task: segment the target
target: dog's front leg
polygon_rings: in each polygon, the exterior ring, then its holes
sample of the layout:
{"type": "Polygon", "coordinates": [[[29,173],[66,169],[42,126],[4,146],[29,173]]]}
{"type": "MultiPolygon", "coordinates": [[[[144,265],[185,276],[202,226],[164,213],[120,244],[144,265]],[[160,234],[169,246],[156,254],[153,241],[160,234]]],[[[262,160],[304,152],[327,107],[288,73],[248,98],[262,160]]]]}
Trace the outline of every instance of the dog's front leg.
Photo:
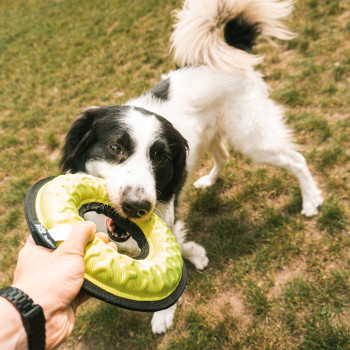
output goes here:
{"type": "Polygon", "coordinates": [[[186,236],[186,229],[183,222],[178,220],[174,226],[173,233],[177,240],[180,246],[183,257],[189,261],[194,265],[197,270],[202,270],[208,266],[209,260],[206,254],[205,248],[193,241],[186,242],[185,238],[186,236]]]}
{"type": "Polygon", "coordinates": [[[174,304],[174,305],[167,309],[160,311],[154,313],[151,321],[153,334],[154,333],[156,334],[160,334],[164,333],[172,326],[176,308],[178,304],[174,304]]]}

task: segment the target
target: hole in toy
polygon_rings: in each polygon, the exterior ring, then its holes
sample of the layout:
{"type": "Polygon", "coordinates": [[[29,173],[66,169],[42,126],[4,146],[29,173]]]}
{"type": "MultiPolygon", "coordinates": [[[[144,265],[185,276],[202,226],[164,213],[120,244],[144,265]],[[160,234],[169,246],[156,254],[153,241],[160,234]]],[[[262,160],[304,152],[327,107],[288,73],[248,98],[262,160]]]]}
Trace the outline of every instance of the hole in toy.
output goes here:
{"type": "Polygon", "coordinates": [[[127,241],[130,237],[130,234],[123,228],[116,224],[116,223],[113,219],[109,218],[107,218],[106,221],[107,228],[107,232],[109,236],[113,241],[118,242],[123,242],[127,241]]]}
{"type": "Polygon", "coordinates": [[[86,212],[94,212],[98,214],[103,214],[107,219],[107,229],[113,234],[108,233],[111,240],[116,242],[121,243],[128,241],[131,236],[135,242],[137,246],[137,252],[130,254],[126,253],[125,255],[131,256],[135,259],[144,259],[148,256],[149,252],[149,245],[145,236],[141,229],[137,225],[131,221],[127,219],[120,217],[113,208],[105,204],[100,203],[96,202],[93,202],[82,205],[79,209],[79,214],[83,219],[86,212]],[[108,229],[111,227],[111,230],[108,229]],[[120,239],[119,241],[116,239],[120,239]]]}

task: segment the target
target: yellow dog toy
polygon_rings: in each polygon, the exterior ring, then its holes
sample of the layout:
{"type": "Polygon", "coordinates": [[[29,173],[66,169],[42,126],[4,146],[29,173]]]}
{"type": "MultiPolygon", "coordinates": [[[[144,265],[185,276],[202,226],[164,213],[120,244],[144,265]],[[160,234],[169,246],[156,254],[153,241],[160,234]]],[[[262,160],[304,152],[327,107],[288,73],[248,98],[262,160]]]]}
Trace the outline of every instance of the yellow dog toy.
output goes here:
{"type": "Polygon", "coordinates": [[[182,259],[180,247],[169,229],[161,219],[154,214],[150,218],[133,222],[120,217],[110,205],[105,180],[83,174],[68,174],[41,180],[32,186],[25,197],[25,215],[27,223],[36,244],[55,249],[69,234],[75,222],[84,221],[83,217],[86,212],[93,211],[113,219],[114,223],[130,234],[136,241],[141,251],[140,255],[136,258],[132,258],[126,255],[120,254],[97,237],[86,246],[84,259],[85,263],[85,277],[83,289],[94,297],[104,301],[127,309],[141,311],[156,311],[168,308],[176,302],[183,292],[186,284],[186,270],[182,259]]]}

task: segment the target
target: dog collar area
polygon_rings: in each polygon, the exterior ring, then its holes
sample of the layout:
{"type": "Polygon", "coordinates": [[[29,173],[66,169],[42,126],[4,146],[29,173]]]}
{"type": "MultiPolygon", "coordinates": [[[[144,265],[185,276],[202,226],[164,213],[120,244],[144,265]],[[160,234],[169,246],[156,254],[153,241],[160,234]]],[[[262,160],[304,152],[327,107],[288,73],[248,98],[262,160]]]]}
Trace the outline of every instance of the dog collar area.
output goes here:
{"type": "Polygon", "coordinates": [[[174,304],[183,293],[186,283],[186,269],[182,259],[180,248],[170,230],[158,216],[154,215],[147,219],[135,222],[120,217],[110,204],[104,180],[83,174],[70,174],[42,179],[31,187],[26,196],[24,205],[25,217],[31,234],[36,244],[52,249],[56,248],[69,234],[73,225],[78,221],[82,221],[85,214],[92,211],[106,216],[112,219],[115,225],[126,231],[137,243],[141,253],[135,258],[119,253],[97,237],[87,245],[84,256],[85,270],[83,290],[92,296],[106,302],[129,310],[154,312],[168,308],[174,304]]]}

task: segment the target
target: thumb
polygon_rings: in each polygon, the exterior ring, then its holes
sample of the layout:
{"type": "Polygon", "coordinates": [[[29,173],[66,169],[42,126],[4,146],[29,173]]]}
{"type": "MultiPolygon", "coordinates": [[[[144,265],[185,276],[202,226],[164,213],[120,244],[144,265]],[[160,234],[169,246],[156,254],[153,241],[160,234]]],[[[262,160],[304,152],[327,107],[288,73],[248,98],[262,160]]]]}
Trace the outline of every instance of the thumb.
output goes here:
{"type": "Polygon", "coordinates": [[[72,253],[72,251],[77,251],[83,255],[86,245],[94,238],[96,231],[96,225],[92,222],[87,221],[83,222],[79,222],[74,225],[71,232],[67,238],[56,250],[62,253],[72,253]]]}

